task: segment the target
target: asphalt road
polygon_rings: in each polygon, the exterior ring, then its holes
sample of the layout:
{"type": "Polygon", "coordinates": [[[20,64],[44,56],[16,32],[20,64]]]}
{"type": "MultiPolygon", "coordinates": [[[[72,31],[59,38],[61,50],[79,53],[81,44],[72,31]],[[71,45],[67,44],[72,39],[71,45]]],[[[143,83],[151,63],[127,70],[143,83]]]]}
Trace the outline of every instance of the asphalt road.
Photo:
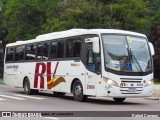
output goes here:
{"type": "MultiPolygon", "coordinates": [[[[159,111],[160,109],[160,100],[147,99],[143,98],[127,98],[124,102],[119,104],[114,102],[115,101],[111,99],[113,98],[91,98],[91,97],[85,102],[75,102],[71,94],[68,94],[62,97],[58,97],[54,96],[51,92],[41,92],[37,95],[30,95],[32,96],[25,95],[22,88],[15,88],[5,85],[0,85],[0,111],[123,111],[127,113],[127,111],[159,111]]],[[[69,120],[73,120],[76,118],[72,117],[51,117],[47,118],[38,118],[39,120],[48,119],[62,120],[65,119],[69,120]]],[[[92,118],[91,114],[89,117],[85,118],[85,119],[89,120],[96,120],[97,118],[96,117],[92,118]]],[[[123,118],[123,120],[128,120],[128,119],[132,120],[139,119],[137,118],[123,118]]],[[[106,117],[108,118],[106,119],[114,120],[118,118],[116,117],[117,118],[112,117],[112,118],[106,117]]],[[[102,120],[106,118],[102,117],[97,119],[102,120]]],[[[75,119],[84,119],[83,115],[82,117],[75,119]]],[[[10,118],[8,118],[3,118],[3,120],[6,120],[10,118]]],[[[23,118],[24,120],[28,118],[23,118]]],[[[141,118],[142,120],[146,118],[141,118]]],[[[31,118],[29,119],[34,119],[32,118],[31,118]]]]}

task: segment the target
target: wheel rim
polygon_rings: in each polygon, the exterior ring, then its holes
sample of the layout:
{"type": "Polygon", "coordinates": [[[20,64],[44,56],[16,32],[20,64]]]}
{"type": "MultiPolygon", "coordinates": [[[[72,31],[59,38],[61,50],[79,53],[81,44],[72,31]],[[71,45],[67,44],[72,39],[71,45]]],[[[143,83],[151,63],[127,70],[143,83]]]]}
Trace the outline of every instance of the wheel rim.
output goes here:
{"type": "Polygon", "coordinates": [[[77,99],[80,100],[82,97],[82,87],[79,85],[75,87],[75,94],[77,99]]]}
{"type": "Polygon", "coordinates": [[[82,89],[80,85],[78,86],[76,86],[75,89],[75,94],[78,95],[82,93],[82,89]]]}

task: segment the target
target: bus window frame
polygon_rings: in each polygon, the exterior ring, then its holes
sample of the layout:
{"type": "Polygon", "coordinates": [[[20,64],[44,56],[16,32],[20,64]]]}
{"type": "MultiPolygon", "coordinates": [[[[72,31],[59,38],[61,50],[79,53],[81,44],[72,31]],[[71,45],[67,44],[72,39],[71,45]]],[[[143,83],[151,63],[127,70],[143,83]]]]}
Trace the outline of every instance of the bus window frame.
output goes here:
{"type": "MultiPolygon", "coordinates": [[[[8,48],[13,48],[14,50],[13,60],[11,61],[6,61],[6,57],[5,56],[5,60],[6,62],[4,63],[14,63],[29,62],[33,62],[48,61],[63,61],[74,60],[76,62],[80,62],[81,59],[82,61],[82,51],[83,41],[84,43],[83,36],[85,35],[76,35],[78,36],[74,36],[63,38],[61,38],[49,40],[44,41],[36,42],[25,44],[17,45],[9,47],[5,47],[8,48]],[[67,58],[66,55],[66,40],[69,39],[78,39],[76,38],[81,38],[78,40],[81,40],[80,56],[81,57],[73,57],[67,58]],[[63,49],[64,47],[63,53],[63,57],[61,58],[55,58],[51,59],[50,57],[51,43],[55,41],[55,42],[58,41],[63,41],[63,49]],[[38,60],[36,59],[37,57],[37,45],[39,44],[43,44],[44,46],[44,43],[49,43],[49,50],[48,54],[49,58],[48,59],[44,59],[38,60]],[[24,59],[20,61],[15,61],[15,48],[19,46],[23,46],[23,45],[25,46],[24,57],[24,59]],[[34,60],[26,60],[26,47],[30,45],[31,47],[31,45],[35,45],[36,47],[35,54],[35,58],[34,60]]],[[[7,53],[6,54],[7,56],[7,53]]]]}
{"type": "Polygon", "coordinates": [[[37,52],[37,42],[34,43],[26,44],[25,45],[25,57],[24,62],[34,62],[38,60],[36,60],[37,52]],[[34,45],[36,46],[35,55],[35,59],[33,60],[26,60],[26,49],[27,45],[31,45],[29,46],[34,45]]]}
{"type": "Polygon", "coordinates": [[[15,45],[14,47],[12,46],[10,47],[6,47],[5,58],[5,63],[13,63],[14,59],[15,49],[15,45]],[[11,61],[7,61],[7,60],[8,49],[12,48],[13,48],[14,53],[13,54],[12,60],[11,61]]]}
{"type": "MultiPolygon", "coordinates": [[[[87,61],[87,45],[85,41],[86,37],[87,38],[99,37],[100,40],[100,36],[97,34],[86,34],[88,35],[83,35],[83,39],[82,37],[83,41],[83,47],[82,52],[83,50],[82,54],[83,52],[82,56],[83,60],[82,58],[83,65],[84,64],[86,69],[89,71],[94,73],[97,74],[96,69],[93,71],[92,70],[88,68],[87,61]]],[[[101,53],[102,55],[101,48],[100,51],[100,70],[98,74],[100,74],[102,77],[102,60],[101,53]]],[[[100,48],[103,47],[101,45],[101,41],[99,45],[100,45],[100,48]]]]}
{"type": "Polygon", "coordinates": [[[61,38],[60,39],[56,39],[50,40],[50,44],[49,55],[49,59],[48,60],[56,61],[59,60],[64,60],[65,46],[65,40],[61,38]],[[51,46],[52,42],[59,42],[57,41],[62,41],[63,43],[63,49],[64,47],[63,52],[63,57],[61,58],[50,58],[51,52],[51,46]]]}
{"type": "Polygon", "coordinates": [[[26,45],[24,44],[16,46],[14,48],[15,53],[14,51],[14,62],[18,62],[24,61],[25,53],[26,45]],[[16,49],[17,47],[21,47],[24,46],[24,49],[23,60],[19,60],[19,56],[17,61],[15,59],[16,49]]]}
{"type": "Polygon", "coordinates": [[[65,60],[75,60],[75,62],[79,62],[81,60],[82,56],[82,50],[83,40],[82,36],[72,36],[74,37],[69,37],[65,38],[65,48],[64,46],[65,55],[64,53],[65,58],[64,56],[65,60]],[[66,49],[67,45],[68,44],[66,44],[68,39],[71,39],[69,40],[74,39],[76,38],[80,38],[81,42],[80,55],[79,57],[66,57],[67,51],[66,49]]]}

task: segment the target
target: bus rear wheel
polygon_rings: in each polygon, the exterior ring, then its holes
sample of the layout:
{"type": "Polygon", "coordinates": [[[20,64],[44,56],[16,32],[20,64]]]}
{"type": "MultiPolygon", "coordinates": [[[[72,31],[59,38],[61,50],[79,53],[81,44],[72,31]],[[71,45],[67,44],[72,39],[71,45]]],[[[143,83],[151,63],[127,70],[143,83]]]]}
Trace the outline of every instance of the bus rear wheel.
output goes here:
{"type": "Polygon", "coordinates": [[[30,89],[30,83],[28,78],[26,78],[24,82],[24,93],[28,95],[31,95],[39,93],[38,92],[38,90],[30,89]]]}
{"type": "Polygon", "coordinates": [[[126,98],[112,98],[116,101],[115,102],[119,103],[123,102],[126,98]]]}
{"type": "Polygon", "coordinates": [[[80,81],[78,80],[74,82],[73,87],[73,96],[75,101],[81,102],[86,100],[87,98],[87,96],[85,95],[83,95],[83,87],[80,81]]]}

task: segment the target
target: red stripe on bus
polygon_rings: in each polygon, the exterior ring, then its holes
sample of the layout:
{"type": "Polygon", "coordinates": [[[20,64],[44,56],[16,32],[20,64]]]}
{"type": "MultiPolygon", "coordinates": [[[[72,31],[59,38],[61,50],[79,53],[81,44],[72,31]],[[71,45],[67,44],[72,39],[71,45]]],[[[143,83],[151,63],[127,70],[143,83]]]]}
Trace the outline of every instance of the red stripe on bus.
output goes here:
{"type": "Polygon", "coordinates": [[[55,76],[59,63],[60,62],[57,62],[56,67],[54,71],[53,78],[55,76]]]}

